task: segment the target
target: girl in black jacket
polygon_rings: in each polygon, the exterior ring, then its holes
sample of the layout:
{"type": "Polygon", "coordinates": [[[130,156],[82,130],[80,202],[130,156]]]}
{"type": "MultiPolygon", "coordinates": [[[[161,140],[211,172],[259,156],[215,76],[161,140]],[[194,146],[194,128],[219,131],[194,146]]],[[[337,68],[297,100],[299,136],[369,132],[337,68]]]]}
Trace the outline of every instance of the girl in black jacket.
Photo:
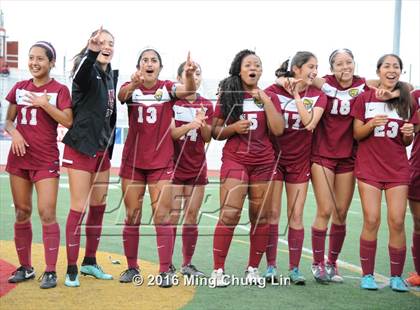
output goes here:
{"type": "Polygon", "coordinates": [[[63,158],[63,166],[68,167],[69,182],[71,199],[70,204],[70,210],[66,225],[66,240],[68,265],[65,286],[76,287],[80,285],[78,277],[77,261],[80,244],[80,233],[79,226],[82,222],[86,210],[89,205],[89,211],[86,223],[86,252],[81,268],[81,274],[90,275],[98,279],[111,280],[112,276],[104,272],[96,261],[96,255],[102,228],[102,222],[106,204],[106,198],[108,187],[110,163],[114,141],[114,132],[116,119],[115,96],[115,89],[117,82],[117,72],[112,71],[110,64],[113,56],[114,46],[114,38],[111,33],[101,28],[93,32],[85,48],[76,56],[73,70],[72,103],[74,118],[73,125],[64,138],[65,148],[63,158]]]}

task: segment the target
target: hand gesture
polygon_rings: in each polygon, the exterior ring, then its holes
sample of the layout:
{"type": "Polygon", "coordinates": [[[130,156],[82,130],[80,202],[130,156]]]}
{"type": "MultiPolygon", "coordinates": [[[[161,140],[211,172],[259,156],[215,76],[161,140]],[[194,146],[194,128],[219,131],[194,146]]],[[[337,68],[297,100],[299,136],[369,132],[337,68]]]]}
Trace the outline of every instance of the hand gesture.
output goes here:
{"type": "Polygon", "coordinates": [[[251,125],[251,121],[247,120],[240,120],[234,123],[234,129],[237,134],[246,134],[249,132],[249,128],[251,125]]]}
{"type": "Polygon", "coordinates": [[[376,115],[368,122],[372,128],[380,126],[385,126],[388,121],[388,116],[386,115],[376,115]]]}
{"type": "Polygon", "coordinates": [[[380,100],[386,101],[391,99],[394,98],[394,97],[391,91],[383,89],[377,88],[372,88],[375,89],[375,96],[380,100]]]}
{"type": "Polygon", "coordinates": [[[97,33],[92,37],[89,39],[87,49],[95,52],[99,52],[103,43],[103,40],[100,40],[100,36],[102,32],[102,26],[101,26],[97,33]]]}
{"type": "Polygon", "coordinates": [[[186,77],[192,77],[195,72],[197,69],[197,65],[192,61],[190,56],[190,52],[188,52],[187,58],[186,62],[184,66],[184,70],[186,75],[186,77]]]}
{"type": "Polygon", "coordinates": [[[137,71],[131,75],[131,83],[136,87],[140,86],[139,85],[144,83],[144,76],[141,70],[139,70],[137,71]]]}
{"type": "Polygon", "coordinates": [[[26,147],[29,147],[29,145],[23,137],[18,130],[13,130],[12,135],[11,133],[12,140],[11,149],[13,154],[17,155],[18,156],[24,156],[26,153],[26,147]]]}
{"type": "Polygon", "coordinates": [[[401,133],[405,136],[410,137],[414,134],[414,125],[410,123],[405,123],[400,129],[401,133]]]}
{"type": "Polygon", "coordinates": [[[28,103],[35,107],[40,107],[42,108],[48,105],[49,103],[48,97],[47,94],[47,89],[46,91],[45,89],[43,94],[39,96],[31,92],[27,92],[25,95],[23,100],[28,103]]]}

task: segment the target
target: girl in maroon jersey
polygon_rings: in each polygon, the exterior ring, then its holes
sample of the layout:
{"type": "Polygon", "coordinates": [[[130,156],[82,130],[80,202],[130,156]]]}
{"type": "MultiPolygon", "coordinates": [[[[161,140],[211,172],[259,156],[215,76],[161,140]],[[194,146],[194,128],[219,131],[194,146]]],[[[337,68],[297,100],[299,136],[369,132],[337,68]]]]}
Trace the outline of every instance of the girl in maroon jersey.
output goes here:
{"type": "Polygon", "coordinates": [[[355,170],[363,211],[363,227],[360,239],[360,256],[363,273],[361,288],[372,290],[378,289],[374,276],[374,268],[378,231],[380,222],[382,191],[384,190],[388,208],[389,248],[391,271],[390,285],[392,290],[405,292],[409,290],[401,277],[406,255],[404,222],[407,202],[408,186],[410,180],[409,165],[405,147],[413,141],[414,126],[417,122],[416,108],[412,105],[408,87],[399,81],[402,68],[402,61],[397,55],[388,54],[381,57],[377,63],[377,72],[380,82],[380,90],[370,90],[357,97],[351,115],[355,117],[353,127],[354,137],[359,143],[356,157],[355,170]],[[389,93],[397,89],[401,90],[399,97],[389,100],[378,99],[378,93],[389,93]]]}
{"type": "Polygon", "coordinates": [[[96,261],[96,254],[101,236],[103,219],[106,206],[106,200],[110,171],[110,163],[114,142],[114,134],[116,119],[115,96],[115,88],[117,83],[118,71],[110,69],[114,51],[114,36],[102,27],[91,34],[87,44],[75,58],[73,70],[72,91],[72,97],[74,117],[73,125],[62,139],[65,146],[63,157],[63,165],[68,169],[70,192],[70,210],[67,217],[66,228],[67,270],[64,284],[69,287],[80,287],[77,264],[80,245],[80,227],[87,208],[89,209],[85,226],[86,238],[86,246],[85,255],[80,270],[82,275],[87,275],[104,280],[112,280],[112,275],[105,273],[96,261]]]}
{"type": "Polygon", "coordinates": [[[164,287],[171,287],[175,270],[172,264],[174,229],[170,224],[170,213],[172,206],[172,190],[171,181],[174,169],[174,151],[171,130],[173,100],[194,94],[195,90],[194,73],[197,68],[190,58],[189,53],[185,66],[185,84],[177,84],[170,81],[159,80],[159,75],[163,66],[160,54],[155,49],[145,49],[141,53],[137,62],[137,71],[131,76],[131,81],[123,84],[118,95],[120,102],[128,104],[129,122],[129,131],[124,147],[120,172],[122,179],[122,187],[126,209],[126,219],[123,232],[124,251],[127,258],[128,269],[123,272],[119,282],[128,283],[139,273],[137,258],[142,203],[146,188],[148,184],[153,210],[153,220],[155,225],[160,266],[160,277],[159,286],[164,287]]]}
{"type": "Polygon", "coordinates": [[[55,49],[49,42],[39,41],[30,48],[28,66],[33,79],[17,82],[5,99],[10,103],[7,113],[5,128],[12,138],[12,142],[7,163],[6,170],[10,175],[10,183],[16,215],[16,221],[14,226],[15,246],[19,258],[20,266],[7,281],[11,283],[18,283],[35,277],[35,272],[31,263],[32,228],[30,219],[32,211],[32,193],[34,185],[37,192],[37,203],[42,225],[43,238],[46,269],[42,277],[40,288],[50,288],[55,287],[57,282],[56,265],[60,243],[60,233],[59,226],[56,220],[56,207],[59,179],[59,153],[57,145],[57,127],[58,123],[70,128],[73,120],[70,95],[68,88],[50,77],[50,70],[55,66],[56,54],[55,49]],[[17,119],[16,128],[13,123],[17,119]]]}
{"type": "MultiPolygon", "coordinates": [[[[410,158],[410,166],[411,180],[408,194],[410,209],[412,214],[414,225],[413,224],[412,247],[412,253],[415,269],[415,273],[413,273],[406,280],[411,286],[420,286],[420,143],[419,124],[416,127],[416,134],[410,158]]],[[[412,99],[417,109],[418,120],[420,120],[420,90],[416,90],[412,92],[412,99]]]]}
{"type": "Polygon", "coordinates": [[[352,127],[353,119],[350,114],[351,108],[355,98],[364,91],[368,89],[364,78],[354,75],[355,64],[352,52],[347,49],[335,50],[329,57],[330,69],[333,74],[315,79],[314,84],[328,96],[328,103],[324,115],[315,131],[314,136],[311,161],[312,182],[317,203],[317,210],[312,229],[312,244],[315,263],[325,265],[325,270],[329,281],[342,283],[343,279],[339,273],[336,262],[344,242],[346,231],[346,217],[353,196],[355,180],[353,171],[354,167],[355,146],[353,138],[352,127]],[[328,262],[324,264],[325,240],[330,217],[332,221],[329,234],[329,243],[328,262]]]}
{"type": "Polygon", "coordinates": [[[276,168],[273,164],[274,160],[274,150],[269,139],[269,132],[278,135],[282,134],[284,127],[284,122],[277,97],[273,94],[259,89],[258,82],[262,72],[261,60],[253,51],[243,50],[236,55],[231,65],[229,72],[230,76],[220,82],[219,89],[220,94],[213,121],[213,138],[220,140],[227,140],[223,150],[221,173],[220,198],[221,209],[218,222],[215,229],[213,246],[214,270],[211,276],[217,286],[223,287],[228,285],[224,275],[224,265],[236,225],[238,224],[246,195],[249,194],[249,215],[251,223],[250,240],[251,244],[246,278],[249,284],[258,284],[262,280],[259,275],[258,268],[262,256],[267,246],[268,236],[267,212],[269,203],[271,199],[271,181],[276,172],[276,168]]]}
{"type": "MultiPolygon", "coordinates": [[[[312,132],[321,118],[327,103],[326,97],[322,92],[312,85],[317,73],[317,60],[314,54],[304,51],[298,53],[290,60],[284,62],[276,72],[276,77],[287,80],[291,78],[298,82],[292,87],[283,87],[276,83],[266,89],[273,92],[280,98],[282,110],[286,120],[286,127],[284,135],[272,139],[276,150],[278,173],[274,184],[270,220],[270,237],[266,255],[268,267],[265,276],[268,280],[276,280],[276,259],[278,239],[278,227],[281,205],[281,199],[283,182],[285,182],[287,198],[287,211],[289,228],[288,232],[290,280],[296,284],[305,284],[305,279],[299,269],[299,265],[304,239],[303,212],[310,176],[310,159],[312,139],[312,132]]],[[[316,280],[325,281],[322,266],[314,264],[312,269],[316,280]]]]}
{"type": "MultiPolygon", "coordinates": [[[[182,209],[184,210],[182,233],[182,247],[183,261],[181,269],[182,274],[188,276],[203,276],[204,274],[191,264],[192,257],[197,243],[198,233],[197,223],[198,213],[204,198],[205,186],[208,182],[205,148],[205,144],[211,141],[211,125],[213,114],[213,107],[211,102],[197,93],[175,102],[173,107],[174,111],[175,125],[172,130],[172,138],[174,139],[175,153],[175,165],[173,182],[175,185],[173,188],[174,202],[175,206],[171,216],[171,223],[175,225],[179,223],[180,214],[182,209]]],[[[185,62],[178,67],[178,82],[185,84],[185,78],[185,62]]],[[[199,88],[202,80],[201,69],[197,64],[198,68],[194,73],[195,86],[199,88]]],[[[176,236],[176,227],[174,226],[174,244],[176,236]]]]}

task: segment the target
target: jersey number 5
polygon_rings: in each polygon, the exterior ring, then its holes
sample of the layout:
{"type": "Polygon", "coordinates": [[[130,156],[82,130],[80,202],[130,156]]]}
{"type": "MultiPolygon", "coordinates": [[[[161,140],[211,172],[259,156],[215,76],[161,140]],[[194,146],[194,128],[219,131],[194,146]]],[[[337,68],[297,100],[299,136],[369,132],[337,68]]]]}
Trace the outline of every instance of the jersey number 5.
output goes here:
{"type": "MultiPolygon", "coordinates": [[[[35,108],[29,110],[30,114],[29,125],[33,125],[33,126],[37,125],[37,118],[36,120],[37,109],[35,108]]],[[[22,125],[26,125],[28,124],[27,115],[27,108],[22,108],[21,111],[21,123],[22,125]]]]}

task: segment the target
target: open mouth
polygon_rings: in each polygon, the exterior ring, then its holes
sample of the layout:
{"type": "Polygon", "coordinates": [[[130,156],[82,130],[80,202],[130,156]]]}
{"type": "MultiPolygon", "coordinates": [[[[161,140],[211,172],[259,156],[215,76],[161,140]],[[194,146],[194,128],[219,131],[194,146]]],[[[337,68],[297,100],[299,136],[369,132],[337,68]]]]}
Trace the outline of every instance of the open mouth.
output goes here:
{"type": "Polygon", "coordinates": [[[101,54],[106,57],[108,57],[112,54],[110,52],[106,51],[102,51],[101,54]]]}
{"type": "Polygon", "coordinates": [[[250,73],[249,76],[251,78],[255,78],[256,77],[256,73],[250,73]]]}
{"type": "Polygon", "coordinates": [[[146,73],[149,74],[153,74],[154,72],[154,70],[150,69],[146,69],[146,73]]]}
{"type": "Polygon", "coordinates": [[[396,75],[394,74],[389,74],[391,75],[386,75],[386,79],[390,81],[396,81],[398,79],[396,75]]]}

